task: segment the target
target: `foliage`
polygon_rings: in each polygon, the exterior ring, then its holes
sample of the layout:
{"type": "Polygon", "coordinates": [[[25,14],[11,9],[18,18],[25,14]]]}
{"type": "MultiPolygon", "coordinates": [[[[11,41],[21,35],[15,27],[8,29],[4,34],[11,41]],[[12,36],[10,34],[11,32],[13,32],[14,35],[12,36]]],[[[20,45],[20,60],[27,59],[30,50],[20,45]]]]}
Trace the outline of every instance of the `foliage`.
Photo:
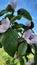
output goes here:
{"type": "MultiPolygon", "coordinates": [[[[27,31],[28,29],[33,29],[34,26],[34,23],[33,24],[32,18],[30,14],[27,10],[21,8],[21,9],[19,9],[16,11],[17,12],[17,16],[16,15],[14,15],[15,10],[10,5],[7,6],[6,9],[0,11],[0,17],[3,16],[4,14],[7,14],[4,16],[4,18],[8,17],[10,21],[10,24],[12,24],[12,26],[5,33],[3,33],[2,34],[0,33],[0,48],[3,47],[6,52],[7,53],[13,58],[13,61],[12,62],[13,62],[13,64],[10,64],[10,65],[18,65],[14,63],[15,59],[17,59],[18,58],[19,59],[20,65],[24,65],[25,63],[24,63],[23,55],[25,57],[25,60],[27,60],[27,61],[29,60],[27,56],[31,53],[34,55],[34,58],[35,58],[35,64],[37,64],[37,45],[34,45],[32,44],[32,45],[27,44],[27,42],[22,38],[22,35],[24,33],[24,31],[27,31]],[[27,20],[31,21],[31,26],[28,27],[28,26],[25,26],[24,24],[17,23],[16,20],[20,20],[22,17],[26,18],[27,20]],[[32,50],[31,50],[32,48],[34,49],[35,53],[33,54],[32,50]],[[20,35],[17,34],[20,32],[21,35],[21,38],[20,35]],[[23,32],[23,33],[22,33],[23,32]],[[3,37],[2,36],[3,36],[3,37]],[[34,47],[34,48],[33,47],[34,47]]],[[[8,62],[11,60],[7,61],[7,64],[8,64],[8,62]]]]}

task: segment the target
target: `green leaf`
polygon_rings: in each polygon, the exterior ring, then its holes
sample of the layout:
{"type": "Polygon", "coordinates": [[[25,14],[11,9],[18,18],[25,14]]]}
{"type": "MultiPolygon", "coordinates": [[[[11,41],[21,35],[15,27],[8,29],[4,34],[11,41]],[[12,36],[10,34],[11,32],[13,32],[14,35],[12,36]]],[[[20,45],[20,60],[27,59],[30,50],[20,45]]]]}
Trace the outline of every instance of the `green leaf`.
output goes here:
{"type": "Polygon", "coordinates": [[[25,65],[24,60],[22,57],[20,59],[19,57],[20,65],[25,65]]]}
{"type": "Polygon", "coordinates": [[[34,54],[35,65],[37,64],[37,45],[34,44],[33,47],[34,45],[35,56],[34,54]]]}
{"type": "Polygon", "coordinates": [[[24,55],[27,49],[27,44],[23,42],[23,43],[20,44],[18,48],[18,52],[19,56],[20,56],[24,55]]]}
{"type": "Polygon", "coordinates": [[[31,26],[29,26],[29,27],[24,25],[23,23],[22,28],[24,28],[24,30],[32,29],[34,26],[34,24],[31,20],[31,26]]]}
{"type": "Polygon", "coordinates": [[[20,20],[22,16],[21,15],[17,15],[19,16],[16,16],[11,19],[12,21],[19,20],[20,20]]]}
{"type": "Polygon", "coordinates": [[[34,27],[34,24],[31,20],[31,26],[28,28],[31,29],[34,27]]]}
{"type": "Polygon", "coordinates": [[[18,39],[19,44],[20,43],[24,41],[25,40],[21,37],[19,38],[18,39]]]}
{"type": "Polygon", "coordinates": [[[1,10],[0,12],[0,16],[4,15],[6,12],[6,10],[1,10]]]}
{"type": "Polygon", "coordinates": [[[17,28],[22,28],[22,24],[19,24],[15,22],[14,24],[14,28],[19,29],[17,28]]]}
{"type": "Polygon", "coordinates": [[[10,6],[12,5],[8,5],[5,10],[1,10],[0,12],[0,16],[4,15],[5,13],[12,12],[13,15],[14,11],[14,9],[10,6]]]}
{"type": "Polygon", "coordinates": [[[4,37],[2,41],[3,42],[3,46],[5,50],[10,56],[14,56],[15,53],[17,49],[18,41],[18,35],[16,30],[9,29],[5,34],[4,32],[4,37]]]}
{"type": "Polygon", "coordinates": [[[6,18],[7,17],[11,20],[12,17],[13,19],[13,15],[12,14],[8,14],[4,17],[6,18]]]}
{"type": "Polygon", "coordinates": [[[29,55],[31,52],[31,46],[28,44],[27,46],[26,55],[29,55]]]}
{"type": "Polygon", "coordinates": [[[6,11],[9,12],[13,12],[14,14],[14,9],[10,6],[12,5],[8,5],[6,8],[6,11]]]}
{"type": "Polygon", "coordinates": [[[29,20],[32,20],[32,18],[30,14],[27,10],[23,9],[19,9],[17,12],[18,15],[21,15],[29,20]]]}
{"type": "Polygon", "coordinates": [[[29,29],[29,27],[24,25],[23,23],[22,27],[25,31],[29,29]]]}

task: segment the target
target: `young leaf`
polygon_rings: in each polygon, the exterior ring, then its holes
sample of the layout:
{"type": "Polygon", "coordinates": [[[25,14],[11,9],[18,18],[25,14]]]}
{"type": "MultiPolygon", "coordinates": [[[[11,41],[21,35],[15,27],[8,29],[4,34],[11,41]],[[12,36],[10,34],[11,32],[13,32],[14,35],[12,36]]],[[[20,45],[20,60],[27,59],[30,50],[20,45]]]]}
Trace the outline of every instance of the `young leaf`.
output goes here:
{"type": "Polygon", "coordinates": [[[1,10],[0,12],[0,16],[4,15],[6,12],[6,10],[1,10]]]}
{"type": "Polygon", "coordinates": [[[32,18],[30,14],[27,10],[23,9],[19,9],[17,12],[18,15],[21,15],[29,20],[32,20],[32,18]]]}
{"type": "Polygon", "coordinates": [[[23,43],[20,44],[18,48],[18,55],[21,56],[25,54],[27,49],[27,44],[23,42],[23,43]]]}
{"type": "Polygon", "coordinates": [[[31,29],[34,27],[34,24],[31,20],[31,26],[28,28],[31,29]]]}
{"type": "Polygon", "coordinates": [[[10,6],[12,5],[8,5],[6,8],[6,11],[9,12],[13,12],[14,14],[14,9],[10,6]]]}
{"type": "Polygon", "coordinates": [[[12,17],[13,19],[13,15],[12,14],[8,14],[4,17],[6,18],[7,17],[11,20],[12,17]]]}

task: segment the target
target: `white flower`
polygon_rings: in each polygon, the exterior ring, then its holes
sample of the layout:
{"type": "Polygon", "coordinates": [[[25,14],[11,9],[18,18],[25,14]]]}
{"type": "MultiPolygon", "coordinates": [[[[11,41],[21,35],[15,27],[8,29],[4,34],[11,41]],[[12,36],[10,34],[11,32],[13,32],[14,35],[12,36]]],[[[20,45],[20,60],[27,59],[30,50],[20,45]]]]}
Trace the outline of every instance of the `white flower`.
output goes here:
{"type": "Polygon", "coordinates": [[[31,21],[28,20],[25,24],[25,26],[29,26],[27,27],[31,26],[31,21]]]}
{"type": "Polygon", "coordinates": [[[28,30],[23,34],[23,38],[27,41],[28,44],[33,44],[31,43],[36,44],[37,44],[37,34],[35,34],[31,31],[33,30],[28,29],[30,30],[28,30]]]}
{"type": "Polygon", "coordinates": [[[10,22],[8,18],[4,19],[1,21],[0,29],[0,33],[3,33],[7,31],[7,30],[10,26],[10,22]]]}
{"type": "Polygon", "coordinates": [[[34,62],[34,58],[31,58],[27,63],[27,65],[32,65],[34,62]]]}
{"type": "Polygon", "coordinates": [[[28,31],[24,32],[23,37],[25,40],[29,38],[32,34],[32,30],[28,29],[30,30],[26,30],[28,31]]]}
{"type": "Polygon", "coordinates": [[[31,43],[36,44],[37,44],[37,34],[33,34],[32,36],[34,37],[31,39],[31,43]]]}
{"type": "Polygon", "coordinates": [[[17,5],[17,1],[15,0],[13,3],[11,0],[10,4],[13,9],[15,9],[17,5]]]}

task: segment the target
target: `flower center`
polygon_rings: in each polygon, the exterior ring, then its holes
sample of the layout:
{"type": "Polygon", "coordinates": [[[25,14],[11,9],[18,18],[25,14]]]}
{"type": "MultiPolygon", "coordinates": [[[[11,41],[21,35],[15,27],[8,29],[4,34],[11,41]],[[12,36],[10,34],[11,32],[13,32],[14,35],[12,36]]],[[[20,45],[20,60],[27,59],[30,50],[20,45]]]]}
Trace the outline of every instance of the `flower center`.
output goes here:
{"type": "Polygon", "coordinates": [[[34,35],[31,35],[29,38],[30,40],[34,38],[34,35]]]}

